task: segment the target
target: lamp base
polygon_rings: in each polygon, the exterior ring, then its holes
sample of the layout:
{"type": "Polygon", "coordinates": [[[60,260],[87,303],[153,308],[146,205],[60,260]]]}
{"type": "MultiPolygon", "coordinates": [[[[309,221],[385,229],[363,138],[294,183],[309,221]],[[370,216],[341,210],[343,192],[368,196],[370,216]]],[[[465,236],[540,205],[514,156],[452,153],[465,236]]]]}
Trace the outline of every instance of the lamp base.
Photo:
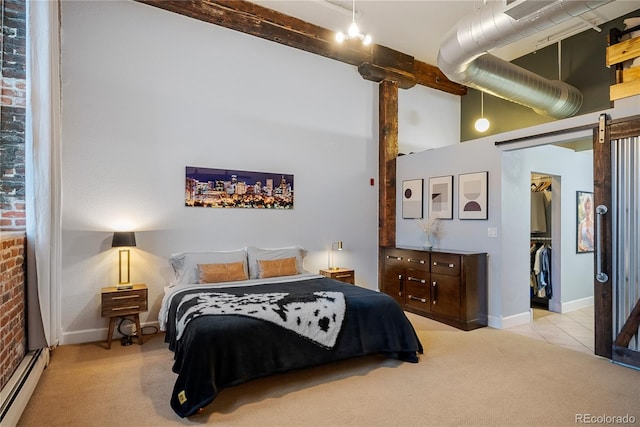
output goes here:
{"type": "Polygon", "coordinates": [[[126,290],[133,289],[133,285],[131,284],[118,284],[117,286],[116,284],[116,289],[119,290],[126,290]]]}

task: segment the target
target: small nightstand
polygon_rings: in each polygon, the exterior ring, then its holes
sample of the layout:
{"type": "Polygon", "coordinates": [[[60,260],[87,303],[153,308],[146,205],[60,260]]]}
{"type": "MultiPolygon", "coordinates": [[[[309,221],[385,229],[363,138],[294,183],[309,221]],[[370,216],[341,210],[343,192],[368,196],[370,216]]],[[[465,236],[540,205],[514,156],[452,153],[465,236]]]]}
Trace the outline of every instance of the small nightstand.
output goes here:
{"type": "Polygon", "coordinates": [[[102,305],[102,317],[109,317],[109,324],[107,342],[107,349],[110,349],[114,331],[116,319],[120,317],[123,318],[129,316],[133,317],[136,325],[136,331],[139,345],[143,344],[142,330],[140,324],[139,313],[147,311],[148,301],[148,293],[147,286],[143,284],[135,284],[131,289],[119,290],[114,286],[102,288],[102,293],[101,297],[102,305]]]}
{"type": "Polygon", "coordinates": [[[354,285],[355,283],[355,273],[353,269],[341,268],[334,268],[336,269],[330,268],[332,269],[324,269],[320,270],[320,274],[326,277],[341,281],[347,283],[354,285]]]}

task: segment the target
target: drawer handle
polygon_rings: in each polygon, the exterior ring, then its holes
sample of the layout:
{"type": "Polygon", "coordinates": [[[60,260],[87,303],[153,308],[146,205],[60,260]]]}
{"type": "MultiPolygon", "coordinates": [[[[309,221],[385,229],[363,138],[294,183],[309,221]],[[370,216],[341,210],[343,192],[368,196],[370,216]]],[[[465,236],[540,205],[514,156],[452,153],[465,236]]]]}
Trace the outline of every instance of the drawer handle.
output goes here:
{"type": "Polygon", "coordinates": [[[433,264],[434,266],[445,265],[450,268],[454,268],[455,266],[455,264],[451,263],[448,264],[446,263],[433,262],[433,264]]]}
{"type": "Polygon", "coordinates": [[[121,311],[134,309],[138,309],[141,307],[138,305],[134,305],[136,306],[118,307],[117,307],[110,309],[113,311],[121,311]]]}
{"type": "Polygon", "coordinates": [[[413,281],[418,282],[424,284],[426,283],[426,280],[413,277],[409,276],[407,278],[408,281],[413,281]]]}
{"type": "Polygon", "coordinates": [[[395,256],[388,255],[385,257],[388,259],[394,259],[400,261],[404,258],[395,256]]]}
{"type": "Polygon", "coordinates": [[[134,295],[120,296],[114,296],[110,299],[115,300],[134,299],[140,298],[140,295],[136,295],[138,294],[134,295]]]}
{"type": "Polygon", "coordinates": [[[408,258],[407,261],[410,262],[422,264],[425,264],[425,260],[420,259],[408,258]]]}
{"type": "Polygon", "coordinates": [[[421,298],[415,297],[411,295],[408,295],[408,299],[418,301],[424,303],[426,303],[427,302],[425,298],[421,298]]]}
{"type": "Polygon", "coordinates": [[[435,280],[433,283],[432,281],[432,286],[433,290],[432,295],[432,301],[433,305],[437,305],[437,301],[438,297],[437,292],[438,288],[437,287],[437,283],[435,280]]]}
{"type": "Polygon", "coordinates": [[[340,274],[342,275],[337,275],[334,277],[339,278],[345,278],[353,276],[350,274],[340,274]]]}

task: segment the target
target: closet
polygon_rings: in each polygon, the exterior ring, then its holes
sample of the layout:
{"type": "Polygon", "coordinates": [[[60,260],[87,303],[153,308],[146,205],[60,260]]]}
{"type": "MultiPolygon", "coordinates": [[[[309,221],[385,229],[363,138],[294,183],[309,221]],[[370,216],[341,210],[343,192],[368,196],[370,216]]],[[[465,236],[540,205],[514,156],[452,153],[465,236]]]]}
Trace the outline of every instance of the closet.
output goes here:
{"type": "Polygon", "coordinates": [[[531,307],[549,309],[549,300],[553,297],[553,288],[551,272],[552,249],[551,224],[552,179],[550,176],[531,173],[531,193],[530,264],[530,287],[531,307]]]}

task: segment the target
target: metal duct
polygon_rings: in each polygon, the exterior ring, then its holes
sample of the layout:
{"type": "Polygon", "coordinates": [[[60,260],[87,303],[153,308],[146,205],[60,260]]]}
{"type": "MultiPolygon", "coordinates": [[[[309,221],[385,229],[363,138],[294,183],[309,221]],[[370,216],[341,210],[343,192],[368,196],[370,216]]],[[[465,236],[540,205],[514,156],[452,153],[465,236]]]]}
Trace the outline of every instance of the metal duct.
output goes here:
{"type": "Polygon", "coordinates": [[[532,108],[536,113],[559,119],[575,115],[581,107],[583,96],[577,88],[560,81],[547,79],[511,63],[486,53],[489,50],[509,44],[606,4],[613,0],[591,1],[559,0],[554,1],[522,0],[505,9],[503,2],[493,2],[472,15],[465,17],[448,34],[440,48],[438,56],[438,67],[451,80],[513,102],[532,108]]]}

